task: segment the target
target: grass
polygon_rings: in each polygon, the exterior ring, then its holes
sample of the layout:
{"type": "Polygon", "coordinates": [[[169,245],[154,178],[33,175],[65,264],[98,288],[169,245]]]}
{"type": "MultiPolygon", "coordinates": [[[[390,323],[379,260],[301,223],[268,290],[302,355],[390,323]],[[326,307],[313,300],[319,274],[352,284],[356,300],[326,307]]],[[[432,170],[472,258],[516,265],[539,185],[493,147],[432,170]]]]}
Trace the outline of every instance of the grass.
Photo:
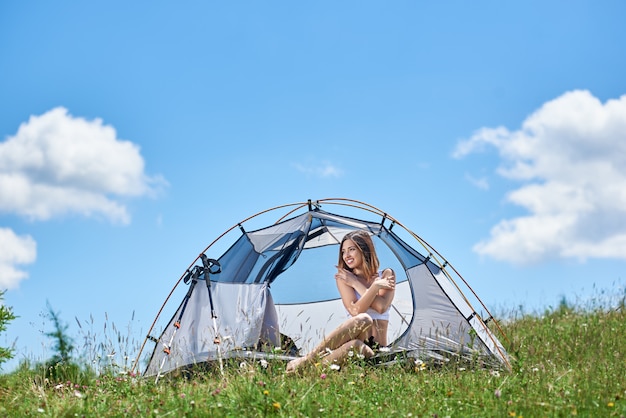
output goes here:
{"type": "Polygon", "coordinates": [[[209,416],[213,417],[266,416],[314,417],[319,416],[453,417],[626,417],[626,310],[623,299],[616,309],[575,309],[564,304],[541,315],[520,315],[502,326],[509,342],[502,340],[514,359],[512,372],[488,370],[457,363],[440,365],[406,363],[385,367],[373,367],[356,362],[348,364],[338,371],[329,368],[313,367],[301,376],[285,375],[283,363],[234,363],[225,368],[224,376],[217,369],[194,374],[189,378],[167,378],[158,383],[111,368],[98,372],[73,370],[61,379],[46,379],[43,370],[24,364],[15,372],[0,376],[0,416],[72,417],[77,416],[209,416]]]}

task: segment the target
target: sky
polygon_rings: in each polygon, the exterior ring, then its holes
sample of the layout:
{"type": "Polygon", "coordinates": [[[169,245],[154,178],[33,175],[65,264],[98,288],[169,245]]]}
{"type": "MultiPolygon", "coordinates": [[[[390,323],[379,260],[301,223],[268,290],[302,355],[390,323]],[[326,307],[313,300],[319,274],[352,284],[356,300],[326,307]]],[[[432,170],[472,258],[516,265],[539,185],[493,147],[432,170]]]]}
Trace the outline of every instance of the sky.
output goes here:
{"type": "Polygon", "coordinates": [[[3,302],[18,316],[0,336],[0,346],[14,346],[16,358],[2,367],[6,372],[23,360],[39,361],[52,356],[48,310],[56,311],[79,346],[87,328],[100,339],[114,328],[140,343],[172,286],[198,254],[221,233],[254,213],[283,204],[335,197],[361,200],[390,214],[446,256],[488,307],[504,315],[514,310],[541,312],[562,302],[612,301],[624,296],[626,260],[626,30],[626,3],[619,1],[452,1],[236,2],[182,1],[33,2],[2,1],[0,12],[0,289],[6,290],[3,302]]]}

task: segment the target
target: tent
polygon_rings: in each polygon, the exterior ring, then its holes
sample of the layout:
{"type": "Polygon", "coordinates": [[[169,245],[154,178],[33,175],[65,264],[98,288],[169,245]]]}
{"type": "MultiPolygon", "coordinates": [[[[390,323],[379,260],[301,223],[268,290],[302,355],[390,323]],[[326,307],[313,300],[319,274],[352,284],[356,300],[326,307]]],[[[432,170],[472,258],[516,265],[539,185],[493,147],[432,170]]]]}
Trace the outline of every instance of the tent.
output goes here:
{"type": "Polygon", "coordinates": [[[511,369],[509,356],[492,329],[495,325],[499,334],[504,336],[496,321],[456,269],[426,242],[388,214],[368,204],[354,200],[334,198],[288,204],[260,212],[233,226],[210,244],[189,266],[177,281],[158,312],[141,347],[133,368],[138,367],[142,353],[148,344],[154,344],[142,375],[159,377],[168,372],[200,363],[213,362],[223,367],[224,360],[231,358],[266,359],[290,359],[305,353],[318,343],[324,335],[348,317],[336,289],[334,278],[342,236],[353,230],[365,230],[373,237],[382,267],[393,267],[397,283],[389,327],[389,345],[385,356],[402,354],[410,358],[448,361],[453,358],[470,359],[490,367],[511,369]],[[158,335],[156,325],[164,315],[176,290],[185,289],[182,300],[158,335]],[[276,214],[280,210],[286,211],[278,220],[254,229],[247,228],[254,221],[276,214]],[[219,257],[209,258],[220,244],[226,249],[219,257]],[[236,234],[231,245],[225,237],[236,234]]]}

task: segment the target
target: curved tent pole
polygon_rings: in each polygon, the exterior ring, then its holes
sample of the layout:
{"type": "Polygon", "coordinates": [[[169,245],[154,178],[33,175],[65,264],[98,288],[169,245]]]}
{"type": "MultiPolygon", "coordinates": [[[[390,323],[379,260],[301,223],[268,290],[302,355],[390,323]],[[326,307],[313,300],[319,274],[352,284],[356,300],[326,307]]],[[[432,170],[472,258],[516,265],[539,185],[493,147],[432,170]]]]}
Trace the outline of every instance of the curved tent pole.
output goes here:
{"type": "MultiPolygon", "coordinates": [[[[416,234],[396,219],[374,206],[366,203],[355,200],[342,198],[336,198],[334,199],[327,199],[319,200],[318,202],[329,200],[346,201],[352,203],[344,205],[369,211],[385,217],[401,227],[406,231],[426,249],[433,252],[443,260],[446,261],[442,264],[436,257],[433,257],[443,272],[454,285],[468,305],[474,309],[461,290],[458,285],[445,268],[446,266],[450,267],[472,293],[476,299],[494,322],[501,335],[502,335],[510,345],[510,341],[500,326],[484,303],[469,284],[450,262],[447,261],[437,250],[416,234]],[[363,207],[358,205],[366,206],[363,207]]],[[[500,350],[499,345],[495,343],[493,336],[489,333],[490,338],[504,360],[506,357],[500,350]]],[[[479,315],[476,315],[484,327],[488,328],[486,324],[479,315]]],[[[342,203],[324,202],[334,204],[340,204],[342,203]]]]}
{"type": "MultiPolygon", "coordinates": [[[[280,222],[289,216],[305,207],[312,208],[312,206],[319,208],[324,204],[335,205],[355,208],[373,213],[391,221],[394,225],[397,224],[416,240],[423,248],[435,254],[444,261],[443,265],[437,257],[433,257],[437,264],[448,278],[454,285],[465,300],[469,306],[473,308],[455,281],[446,269],[449,266],[456,275],[472,293],[476,299],[489,316],[489,320],[493,320],[500,333],[510,342],[496,320],[482,301],[468,283],[454,267],[437,250],[395,218],[391,216],[387,213],[374,206],[358,200],[343,198],[327,198],[314,201],[298,202],[276,206],[259,212],[237,223],[225,231],[215,239],[200,253],[176,282],[163,303],[148,331],[133,365],[130,371],[135,371],[146,343],[150,336],[167,303],[180,283],[191,269],[201,258],[206,257],[205,253],[217,242],[234,229],[246,222],[263,214],[284,208],[294,207],[276,221],[276,224],[280,222]]],[[[488,328],[485,322],[481,319],[479,315],[476,315],[485,328],[488,328]]],[[[494,344],[499,351],[498,344],[494,344]]]]}

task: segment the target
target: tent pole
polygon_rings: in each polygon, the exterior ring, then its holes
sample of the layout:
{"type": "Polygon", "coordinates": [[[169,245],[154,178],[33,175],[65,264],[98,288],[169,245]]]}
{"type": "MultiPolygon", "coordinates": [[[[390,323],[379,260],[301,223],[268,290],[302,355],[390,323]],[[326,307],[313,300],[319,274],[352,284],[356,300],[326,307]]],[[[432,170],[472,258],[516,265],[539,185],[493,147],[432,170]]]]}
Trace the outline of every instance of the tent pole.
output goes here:
{"type": "Polygon", "coordinates": [[[200,254],[204,268],[204,275],[209,298],[210,307],[214,333],[214,343],[217,347],[218,360],[221,372],[223,375],[223,363],[221,349],[221,339],[218,333],[218,329],[216,319],[217,319],[217,315],[215,311],[213,302],[210,281],[210,274],[216,274],[221,272],[221,267],[218,261],[213,259],[209,259],[204,253],[200,254]],[[217,270],[211,271],[213,266],[217,266],[217,270]]]}

